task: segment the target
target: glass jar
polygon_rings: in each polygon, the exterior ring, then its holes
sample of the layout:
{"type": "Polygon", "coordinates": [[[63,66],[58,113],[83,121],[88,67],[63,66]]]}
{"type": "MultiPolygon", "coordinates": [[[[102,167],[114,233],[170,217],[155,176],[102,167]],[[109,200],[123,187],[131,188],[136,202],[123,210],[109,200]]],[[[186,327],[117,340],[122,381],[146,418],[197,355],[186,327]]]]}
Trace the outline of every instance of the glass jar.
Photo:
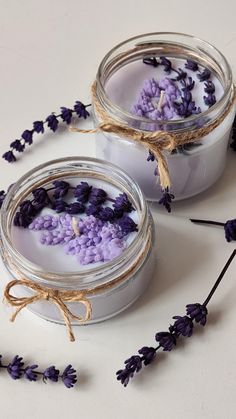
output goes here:
{"type": "MultiPolygon", "coordinates": [[[[180,33],[152,33],[134,37],[127,40],[115,47],[105,55],[98,69],[96,80],[96,95],[99,104],[106,113],[120,124],[144,131],[170,131],[174,133],[185,133],[196,129],[203,124],[206,126],[220,118],[234,97],[234,89],[231,70],[227,60],[215,47],[200,39],[180,33]],[[155,121],[144,117],[133,115],[130,110],[138,89],[145,78],[153,76],[155,69],[141,63],[144,58],[162,57],[193,60],[201,66],[208,68],[219,82],[223,89],[222,96],[213,106],[202,112],[183,119],[173,120],[159,120],[155,121]],[[144,66],[142,71],[139,67],[139,63],[144,66]]],[[[198,194],[211,186],[219,178],[223,171],[226,163],[226,154],[232,125],[235,113],[235,108],[233,104],[231,109],[225,118],[212,132],[201,138],[200,145],[193,148],[183,148],[175,153],[166,153],[172,186],[172,191],[177,201],[198,194]]],[[[148,150],[142,146],[129,139],[108,133],[97,132],[96,153],[97,157],[110,161],[127,171],[140,186],[148,200],[159,200],[161,193],[158,176],[153,176],[156,166],[156,161],[147,161],[148,150]]],[[[94,115],[95,127],[101,122],[94,106],[94,115]]]]}
{"type": "MultiPolygon", "coordinates": [[[[132,304],[144,291],[152,276],[154,266],[153,247],[154,227],[146,202],[138,185],[125,173],[115,166],[104,161],[91,158],[70,157],[56,160],[45,163],[28,172],[11,187],[1,209],[1,254],[8,272],[5,278],[4,286],[9,279],[26,279],[48,289],[63,291],[70,290],[82,292],[90,302],[92,309],[92,317],[86,323],[95,323],[106,319],[119,313],[132,304]],[[15,246],[12,232],[13,218],[21,202],[31,196],[32,190],[39,187],[51,187],[54,180],[68,180],[72,178],[102,182],[109,186],[118,188],[122,192],[126,193],[138,215],[138,230],[134,237],[120,255],[111,261],[102,263],[98,266],[84,268],[78,265],[78,269],[63,271],[58,270],[50,271],[26,258],[15,246]]],[[[52,301],[41,300],[27,306],[32,312],[48,320],[59,323],[64,323],[61,313],[52,301]]],[[[67,306],[72,313],[77,316],[84,316],[86,308],[79,302],[68,302],[67,306]]],[[[24,286],[20,285],[14,288],[14,294],[18,297],[31,297],[35,292],[24,286]]],[[[75,320],[71,324],[78,324],[75,320]]]]}

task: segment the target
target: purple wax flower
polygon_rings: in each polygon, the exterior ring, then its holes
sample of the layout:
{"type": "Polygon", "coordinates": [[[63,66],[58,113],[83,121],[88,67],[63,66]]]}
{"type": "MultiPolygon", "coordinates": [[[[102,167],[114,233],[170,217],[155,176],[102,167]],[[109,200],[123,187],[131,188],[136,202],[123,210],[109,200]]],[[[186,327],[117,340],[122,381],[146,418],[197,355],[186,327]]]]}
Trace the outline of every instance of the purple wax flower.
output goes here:
{"type": "Polygon", "coordinates": [[[97,206],[102,204],[106,201],[107,197],[107,193],[102,189],[97,188],[93,188],[90,193],[89,198],[89,203],[94,204],[92,205],[97,205],[97,206]]]}
{"type": "Polygon", "coordinates": [[[77,370],[73,369],[72,365],[68,365],[64,371],[61,377],[64,384],[67,388],[71,388],[74,387],[74,386],[77,381],[76,371],[77,370]]]}
{"type": "Polygon", "coordinates": [[[186,307],[186,311],[188,316],[190,316],[192,320],[194,320],[198,323],[200,323],[203,327],[206,324],[208,311],[205,305],[202,305],[198,303],[193,303],[195,304],[188,304],[186,307]]]}
{"type": "Polygon", "coordinates": [[[48,230],[43,233],[42,234],[40,238],[40,243],[45,245],[49,245],[56,246],[54,245],[64,244],[69,242],[73,236],[73,232],[72,229],[61,229],[59,230],[48,230]]]}
{"type": "Polygon", "coordinates": [[[34,364],[34,365],[26,367],[24,370],[24,374],[25,378],[26,378],[30,381],[36,381],[38,377],[37,372],[33,371],[38,368],[38,365],[34,364]]]}
{"type": "Polygon", "coordinates": [[[171,326],[171,331],[173,332],[177,335],[181,335],[185,337],[189,337],[192,335],[193,329],[193,323],[191,318],[187,316],[175,316],[172,318],[176,320],[173,326],[171,326]]]}
{"type": "Polygon", "coordinates": [[[227,221],[224,226],[225,233],[225,237],[228,242],[230,242],[234,240],[236,240],[236,219],[232,219],[227,221]]]}
{"type": "Polygon", "coordinates": [[[59,218],[54,216],[48,215],[44,215],[46,216],[40,216],[34,219],[29,226],[29,229],[32,230],[38,231],[41,230],[52,230],[58,227],[59,219],[59,218]]]}
{"type": "Polygon", "coordinates": [[[23,371],[24,361],[23,363],[23,358],[16,355],[11,363],[8,364],[7,369],[8,372],[11,377],[15,380],[21,378],[23,371]]]}
{"type": "Polygon", "coordinates": [[[122,193],[116,198],[114,203],[113,204],[114,209],[118,211],[120,210],[124,212],[128,212],[128,213],[134,210],[134,209],[131,202],[130,202],[126,193],[122,193]]]}
{"type": "Polygon", "coordinates": [[[56,366],[51,366],[46,369],[43,374],[43,379],[45,383],[48,380],[55,382],[58,382],[59,374],[59,370],[54,367],[56,366]]]}
{"type": "Polygon", "coordinates": [[[79,201],[83,203],[84,203],[88,202],[89,196],[92,189],[92,187],[87,184],[89,183],[82,181],[80,184],[75,187],[74,191],[74,195],[77,199],[79,201]]]}
{"type": "Polygon", "coordinates": [[[50,129],[54,132],[57,130],[59,122],[57,118],[54,114],[50,114],[52,115],[49,115],[46,119],[47,124],[50,129]]]}
{"type": "Polygon", "coordinates": [[[38,133],[44,133],[44,125],[43,121],[37,121],[33,122],[33,127],[35,132],[38,133]]]}
{"type": "Polygon", "coordinates": [[[181,97],[180,91],[175,83],[171,79],[165,78],[158,82],[154,79],[146,80],[144,81],[143,88],[140,92],[135,103],[130,111],[135,115],[140,116],[144,116],[148,118],[153,120],[166,119],[171,119],[177,116],[175,105],[175,101],[181,97]]]}
{"type": "Polygon", "coordinates": [[[171,351],[174,347],[176,344],[176,337],[173,333],[167,332],[158,332],[155,336],[155,338],[156,340],[163,349],[163,351],[171,351]]]}
{"type": "Polygon", "coordinates": [[[142,359],[145,366],[149,365],[155,358],[156,356],[156,349],[152,347],[148,347],[144,346],[137,352],[142,355],[142,359]]]}
{"type": "Polygon", "coordinates": [[[6,152],[2,155],[3,158],[10,163],[15,162],[16,160],[16,158],[11,150],[6,152]]]}
{"type": "Polygon", "coordinates": [[[11,147],[15,150],[19,152],[23,152],[25,148],[25,144],[23,142],[23,145],[19,139],[17,139],[13,141],[10,145],[10,147],[11,147]]]}
{"type": "Polygon", "coordinates": [[[195,72],[196,71],[199,69],[197,62],[196,62],[192,60],[187,60],[187,62],[185,64],[185,68],[191,70],[195,72]]]}
{"type": "Polygon", "coordinates": [[[65,107],[61,107],[61,115],[60,115],[63,121],[67,123],[68,124],[70,124],[72,118],[73,112],[71,109],[65,107]]]}
{"type": "Polygon", "coordinates": [[[67,182],[59,180],[57,180],[53,182],[53,186],[55,187],[53,195],[55,199],[58,199],[63,197],[66,196],[69,190],[70,186],[71,185],[67,182]]]}
{"type": "Polygon", "coordinates": [[[88,111],[86,110],[86,106],[81,102],[80,101],[76,101],[75,105],[74,106],[74,110],[78,116],[79,118],[83,118],[85,119],[90,115],[88,111]]]}

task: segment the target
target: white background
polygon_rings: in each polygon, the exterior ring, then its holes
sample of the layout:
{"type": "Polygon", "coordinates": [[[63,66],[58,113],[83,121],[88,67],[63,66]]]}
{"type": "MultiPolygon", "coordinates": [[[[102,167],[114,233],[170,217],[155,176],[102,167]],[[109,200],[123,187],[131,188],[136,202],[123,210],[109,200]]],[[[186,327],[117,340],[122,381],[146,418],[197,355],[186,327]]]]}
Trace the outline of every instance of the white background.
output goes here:
{"type": "MultiPolygon", "coordinates": [[[[138,375],[125,390],[115,379],[115,371],[123,366],[123,361],[143,345],[153,345],[156,331],[166,330],[173,315],[183,314],[186,303],[202,301],[236,244],[226,243],[222,229],[192,225],[188,220],[190,216],[224,220],[236,217],[235,175],[236,157],[231,150],[228,157],[227,167],[221,179],[208,191],[195,198],[176,204],[171,216],[152,205],[156,225],[158,262],[156,275],[144,296],[131,308],[118,317],[104,323],[74,330],[78,339],[74,344],[67,341],[65,328],[42,320],[25,311],[20,314],[14,324],[8,323],[9,311],[0,305],[0,351],[8,360],[17,353],[30,362],[38,362],[42,368],[52,364],[61,368],[71,362],[79,371],[80,377],[77,388],[68,390],[61,384],[49,384],[14,381],[0,370],[0,419],[58,418],[137,419],[234,419],[236,415],[235,381],[236,375],[236,303],[236,259],[209,307],[210,312],[208,325],[167,355],[162,357],[138,375]]],[[[89,90],[101,58],[111,47],[130,36],[153,31],[177,31],[196,35],[214,44],[225,54],[231,64],[235,77],[236,67],[236,7],[234,1],[204,0],[165,1],[111,0],[90,1],[82,0],[0,0],[0,155],[7,149],[10,142],[21,134],[35,120],[43,118],[61,106],[71,106],[77,100],[89,101],[89,90]]],[[[5,188],[28,170],[47,160],[68,155],[94,155],[94,136],[82,136],[62,131],[57,135],[51,134],[41,135],[16,164],[10,165],[2,160],[0,164],[0,189],[5,188]]],[[[2,280],[5,274],[2,264],[0,265],[2,280]]]]}

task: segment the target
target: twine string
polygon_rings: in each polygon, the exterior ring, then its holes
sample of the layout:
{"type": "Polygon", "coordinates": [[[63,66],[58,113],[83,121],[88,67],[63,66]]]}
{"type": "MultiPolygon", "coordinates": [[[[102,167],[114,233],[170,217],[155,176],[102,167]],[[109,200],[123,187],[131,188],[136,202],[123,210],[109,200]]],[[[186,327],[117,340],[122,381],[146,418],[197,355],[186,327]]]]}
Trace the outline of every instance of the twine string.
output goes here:
{"type": "Polygon", "coordinates": [[[88,288],[83,290],[67,290],[63,291],[56,289],[45,287],[36,283],[29,279],[23,278],[21,273],[9,255],[4,252],[4,258],[11,270],[20,279],[15,279],[9,282],[5,287],[4,294],[4,298],[7,303],[16,308],[10,319],[13,323],[20,311],[29,305],[38,301],[43,300],[49,301],[55,304],[60,311],[66,325],[70,341],[76,341],[73,332],[72,332],[71,319],[75,319],[80,323],[84,323],[91,319],[92,311],[92,305],[87,297],[89,296],[96,295],[105,291],[116,287],[134,274],[148,254],[152,243],[152,233],[151,226],[149,226],[144,244],[140,253],[133,263],[122,273],[104,284],[100,284],[92,288],[88,288]],[[86,311],[84,316],[75,316],[70,310],[65,303],[76,302],[83,304],[85,307],[86,311]],[[18,297],[11,294],[11,289],[17,285],[25,287],[35,292],[32,296],[18,297]]]}
{"type": "Polygon", "coordinates": [[[58,308],[61,313],[66,325],[70,341],[76,341],[72,330],[71,319],[76,319],[79,323],[88,321],[91,317],[92,311],[92,307],[90,301],[86,297],[83,292],[73,291],[62,291],[54,289],[43,287],[29,280],[23,279],[16,279],[9,282],[6,286],[4,292],[4,297],[7,302],[13,307],[17,307],[10,319],[13,323],[20,311],[28,305],[36,302],[40,300],[44,300],[49,301],[55,304],[58,308]],[[22,285],[35,292],[34,296],[26,297],[17,297],[11,294],[11,289],[18,285],[22,285]],[[86,312],[84,316],[77,316],[72,313],[64,302],[79,302],[85,306],[86,312]]]}
{"type": "Polygon", "coordinates": [[[200,140],[211,132],[220,125],[229,113],[234,105],[236,98],[236,89],[234,86],[232,97],[221,116],[212,122],[207,124],[202,127],[179,133],[178,132],[156,131],[151,132],[147,131],[138,130],[127,125],[120,124],[118,121],[110,117],[107,112],[100,103],[97,94],[97,84],[95,80],[92,86],[91,91],[94,108],[100,122],[96,128],[92,129],[82,129],[72,126],[68,129],[72,132],[87,133],[96,133],[100,132],[111,133],[120,137],[130,139],[137,143],[142,145],[152,152],[158,164],[158,170],[160,178],[160,183],[163,189],[170,187],[171,183],[168,166],[165,154],[165,151],[171,152],[177,147],[182,145],[200,140]]]}

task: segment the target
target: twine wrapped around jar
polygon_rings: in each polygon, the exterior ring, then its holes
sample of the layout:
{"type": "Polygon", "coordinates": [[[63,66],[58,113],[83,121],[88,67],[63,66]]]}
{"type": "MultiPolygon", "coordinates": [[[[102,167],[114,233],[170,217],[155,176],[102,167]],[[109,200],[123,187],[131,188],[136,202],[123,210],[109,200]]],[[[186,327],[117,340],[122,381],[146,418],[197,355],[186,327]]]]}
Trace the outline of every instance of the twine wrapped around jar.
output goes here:
{"type": "Polygon", "coordinates": [[[165,154],[165,151],[172,152],[176,147],[193,142],[198,141],[218,127],[227,116],[234,105],[236,98],[236,89],[234,85],[232,97],[224,111],[219,118],[208,124],[197,129],[179,133],[173,133],[165,131],[146,131],[138,130],[127,125],[120,124],[118,121],[110,117],[106,111],[99,102],[97,95],[97,84],[95,80],[92,86],[91,90],[93,106],[100,122],[96,128],[92,129],[82,129],[75,127],[70,127],[69,130],[73,132],[85,133],[93,133],[102,132],[116,134],[117,141],[119,141],[119,137],[129,139],[137,143],[142,145],[152,152],[158,164],[158,171],[160,178],[160,183],[163,189],[170,188],[171,184],[170,176],[167,162],[165,154]]]}

